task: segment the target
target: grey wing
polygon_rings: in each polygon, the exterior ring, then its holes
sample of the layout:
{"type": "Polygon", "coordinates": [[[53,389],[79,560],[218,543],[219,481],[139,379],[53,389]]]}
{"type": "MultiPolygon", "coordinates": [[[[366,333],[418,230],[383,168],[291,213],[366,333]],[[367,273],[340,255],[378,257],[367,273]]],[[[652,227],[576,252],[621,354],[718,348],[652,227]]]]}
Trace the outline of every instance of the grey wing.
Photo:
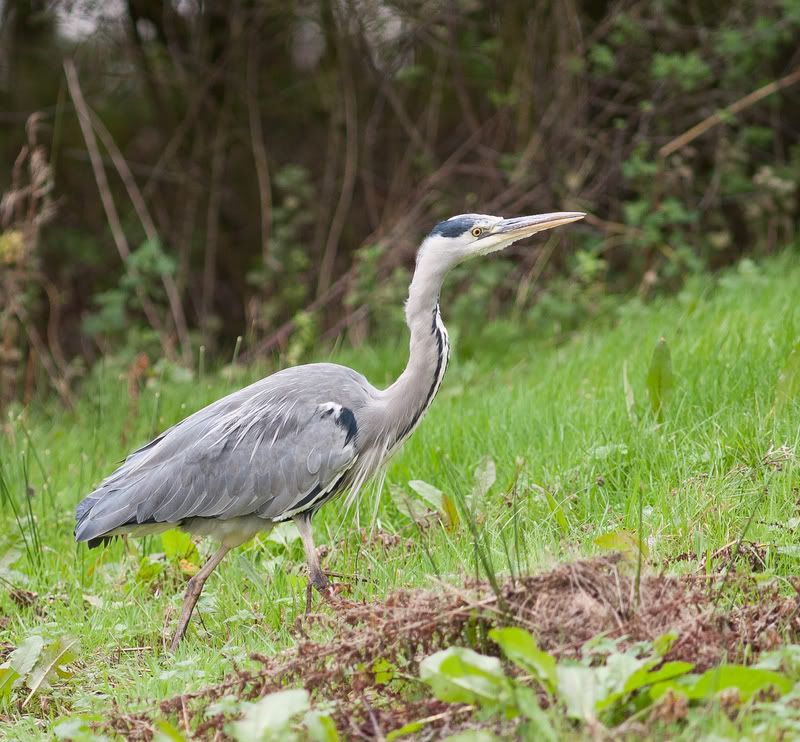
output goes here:
{"type": "Polygon", "coordinates": [[[274,376],[222,400],[189,417],[137,451],[77,507],[75,536],[78,541],[92,540],[128,525],[178,522],[194,517],[227,519],[253,514],[268,520],[281,520],[312,506],[325,493],[337,485],[356,460],[358,428],[355,409],[364,403],[370,392],[364,379],[348,369],[349,376],[337,378],[337,368],[326,364],[302,374],[303,366],[274,376]]]}

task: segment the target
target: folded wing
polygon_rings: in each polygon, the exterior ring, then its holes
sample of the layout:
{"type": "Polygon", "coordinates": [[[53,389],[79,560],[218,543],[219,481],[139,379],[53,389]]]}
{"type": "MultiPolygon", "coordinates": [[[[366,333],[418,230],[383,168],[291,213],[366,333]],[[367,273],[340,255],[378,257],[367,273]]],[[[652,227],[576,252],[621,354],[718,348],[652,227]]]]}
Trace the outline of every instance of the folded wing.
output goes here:
{"type": "Polygon", "coordinates": [[[327,493],[337,487],[356,460],[358,437],[357,411],[370,394],[366,379],[348,369],[330,364],[319,364],[285,370],[231,395],[195,413],[134,453],[76,508],[76,540],[91,541],[136,525],[168,523],[177,524],[191,518],[228,519],[253,515],[269,520],[281,520],[313,506],[327,493]]]}

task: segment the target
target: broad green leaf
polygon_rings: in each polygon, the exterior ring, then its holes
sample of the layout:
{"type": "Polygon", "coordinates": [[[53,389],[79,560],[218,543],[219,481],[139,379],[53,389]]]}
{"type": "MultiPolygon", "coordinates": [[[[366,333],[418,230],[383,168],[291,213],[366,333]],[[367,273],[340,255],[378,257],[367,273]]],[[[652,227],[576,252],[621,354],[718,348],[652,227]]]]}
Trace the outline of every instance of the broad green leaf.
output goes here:
{"type": "Polygon", "coordinates": [[[382,658],[374,661],[371,668],[374,675],[375,684],[383,685],[390,682],[395,676],[396,670],[396,666],[387,660],[382,658]]]}
{"type": "Polygon", "coordinates": [[[10,547],[0,558],[0,574],[5,574],[8,569],[14,565],[14,563],[20,559],[22,555],[22,551],[15,547],[10,547]]]}
{"type": "Polygon", "coordinates": [[[560,531],[564,534],[568,533],[569,529],[569,522],[561,505],[557,502],[555,498],[549,490],[545,489],[543,491],[550,512],[554,517],[560,531]]]}
{"type": "MultiPolygon", "coordinates": [[[[101,722],[103,717],[96,715],[83,715],[79,716],[73,716],[62,720],[53,726],[52,731],[57,740],[64,740],[68,742],[107,742],[107,737],[98,734],[93,731],[91,725],[92,722],[101,722]]],[[[153,742],[164,742],[157,735],[153,742]]]]}
{"type": "Polygon", "coordinates": [[[239,713],[242,701],[235,695],[229,694],[222,697],[218,700],[210,704],[204,711],[204,717],[209,718],[216,715],[221,714],[233,716],[239,713]]]}
{"type": "Polygon", "coordinates": [[[649,550],[645,541],[640,541],[634,532],[626,530],[619,530],[599,535],[594,539],[594,543],[601,548],[621,552],[626,555],[636,557],[641,547],[642,556],[646,559],[649,555],[649,550]]]}
{"type": "Polygon", "coordinates": [[[616,699],[617,694],[621,693],[629,679],[643,667],[652,666],[653,661],[639,659],[630,654],[616,652],[608,656],[604,665],[593,667],[559,664],[557,668],[558,688],[559,696],[564,700],[569,714],[575,718],[587,720],[596,718],[597,712],[608,704],[608,699],[616,699]]]}
{"type": "Polygon", "coordinates": [[[167,721],[161,720],[156,723],[158,731],[154,738],[154,742],[186,742],[185,736],[173,725],[167,721]]]}
{"type": "Polygon", "coordinates": [[[553,727],[550,719],[539,705],[539,698],[531,687],[515,684],[514,691],[516,705],[522,715],[528,720],[521,730],[520,739],[527,740],[535,740],[543,742],[558,742],[559,737],[553,727]]]}
{"type": "Polygon", "coordinates": [[[624,691],[628,693],[635,691],[643,687],[649,686],[656,683],[682,676],[690,672],[695,666],[691,663],[680,661],[664,663],[660,668],[654,670],[643,667],[630,676],[625,684],[624,691]]]}
{"type": "Polygon", "coordinates": [[[14,668],[6,665],[0,667],[0,700],[10,696],[13,687],[15,683],[21,676],[14,668]]]}
{"type": "Polygon", "coordinates": [[[526,672],[533,675],[552,692],[557,685],[556,666],[556,659],[543,650],[539,649],[533,636],[526,630],[517,627],[493,628],[489,633],[489,637],[499,645],[508,659],[512,661],[526,672]]]}
{"type": "Polygon", "coordinates": [[[604,667],[597,668],[600,677],[607,690],[607,695],[623,690],[632,677],[641,670],[652,666],[654,661],[635,657],[630,653],[615,652],[607,657],[604,667]]]}
{"type": "Polygon", "coordinates": [[[597,668],[586,667],[577,665],[566,665],[558,664],[557,669],[557,679],[558,695],[563,701],[569,716],[576,719],[587,720],[596,718],[595,705],[607,695],[607,689],[598,676],[597,668]]]}
{"type": "Polygon", "coordinates": [[[266,540],[273,542],[288,548],[294,542],[300,539],[300,535],[295,524],[287,521],[276,525],[269,533],[266,540]]]}
{"type": "Polygon", "coordinates": [[[652,408],[658,422],[663,421],[664,408],[673,388],[673,380],[671,354],[665,338],[661,337],[655,346],[646,380],[652,408]]]}
{"type": "Polygon", "coordinates": [[[468,499],[471,508],[478,503],[486,496],[496,480],[496,468],[495,463],[490,456],[485,456],[477,466],[474,473],[475,479],[474,485],[468,499]]]}
{"type": "Polygon", "coordinates": [[[165,567],[164,562],[155,555],[152,554],[147,556],[142,557],[135,578],[137,582],[142,583],[150,582],[154,580],[163,573],[165,567]]]}
{"type": "Polygon", "coordinates": [[[390,484],[389,489],[390,495],[397,509],[413,521],[421,521],[429,512],[425,505],[415,498],[411,497],[404,488],[394,484],[390,484]]]}
{"type": "Polygon", "coordinates": [[[663,657],[667,654],[674,644],[678,637],[678,633],[674,631],[670,631],[661,635],[653,640],[653,647],[656,653],[661,657],[663,657]]]}
{"type": "Polygon", "coordinates": [[[81,736],[89,730],[86,722],[81,718],[77,717],[64,720],[53,727],[53,733],[58,740],[71,740],[81,736]]]}
{"type": "Polygon", "coordinates": [[[705,672],[699,677],[689,691],[689,698],[701,699],[710,697],[722,690],[729,688],[736,688],[743,700],[747,700],[761,690],[772,687],[776,689],[782,694],[789,692],[794,684],[784,675],[775,671],[740,665],[722,665],[705,672]]]}
{"type": "Polygon", "coordinates": [[[456,530],[460,522],[458,511],[452,499],[446,494],[442,494],[442,510],[446,520],[447,528],[452,531],[456,530]]]}
{"type": "Polygon", "coordinates": [[[340,738],[333,719],[327,714],[314,710],[307,712],[304,718],[304,725],[309,739],[315,742],[339,742],[340,738]]]}
{"type": "Polygon", "coordinates": [[[777,649],[770,651],[761,653],[755,666],[762,669],[779,670],[783,669],[788,675],[795,677],[800,675],[800,645],[796,644],[780,645],[777,649]]]}
{"type": "Polygon", "coordinates": [[[105,602],[103,598],[89,593],[84,593],[82,597],[85,602],[94,608],[101,609],[103,608],[105,602]]]}
{"type": "Polygon", "coordinates": [[[66,666],[77,658],[75,648],[78,644],[78,639],[71,639],[62,636],[47,645],[41,653],[35,665],[25,679],[26,684],[31,691],[23,703],[23,708],[40,689],[49,688],[50,680],[57,676],[62,677],[70,677],[71,673],[66,670],[66,666]]]}
{"type": "Polygon", "coordinates": [[[28,637],[10,654],[8,663],[21,677],[25,677],[29,674],[39,658],[45,645],[45,640],[40,635],[33,635],[28,637]]]}
{"type": "Polygon", "coordinates": [[[782,695],[790,691],[793,683],[783,674],[770,670],[740,665],[721,665],[707,671],[699,676],[683,676],[655,684],[651,687],[650,695],[656,701],[669,690],[685,696],[691,700],[703,700],[714,696],[721,691],[730,688],[736,688],[744,702],[760,691],[771,687],[777,689],[782,695]]]}
{"type": "Polygon", "coordinates": [[[691,689],[696,681],[698,676],[694,675],[686,675],[653,684],[650,689],[649,694],[652,700],[657,701],[669,691],[677,695],[683,696],[688,698],[691,689]]]}
{"type": "Polygon", "coordinates": [[[392,742],[395,740],[414,733],[420,730],[425,726],[425,722],[419,721],[413,721],[405,724],[399,728],[389,732],[386,736],[386,742],[392,742]]]}
{"type": "Polygon", "coordinates": [[[627,679],[622,689],[611,694],[597,704],[597,710],[603,710],[611,707],[621,700],[646,687],[654,686],[662,682],[669,681],[687,674],[693,669],[694,665],[686,662],[675,662],[667,663],[657,670],[652,670],[653,662],[649,662],[635,671],[627,679]]]}
{"type": "Polygon", "coordinates": [[[501,742],[501,738],[488,730],[469,730],[457,733],[453,735],[443,738],[442,742],[501,742]]]}
{"type": "Polygon", "coordinates": [[[442,491],[426,482],[419,480],[412,480],[408,482],[409,487],[417,493],[422,498],[438,511],[443,513],[443,495],[442,491]]]}
{"type": "Polygon", "coordinates": [[[623,388],[625,399],[626,409],[629,420],[632,425],[636,425],[638,422],[638,416],[636,412],[636,406],[634,392],[629,380],[628,373],[628,366],[627,361],[623,361],[622,374],[623,388]]]}
{"type": "Polygon", "coordinates": [[[195,563],[199,562],[199,555],[196,547],[193,543],[189,534],[176,529],[171,529],[161,534],[161,540],[164,553],[168,560],[173,561],[179,561],[184,559],[195,563]]]}
{"type": "Polygon", "coordinates": [[[242,719],[234,722],[230,726],[234,737],[241,742],[253,742],[272,739],[283,739],[284,734],[292,719],[308,710],[310,704],[308,692],[304,689],[291,689],[268,694],[257,702],[253,703],[243,704],[244,715],[242,719]]]}
{"type": "Polygon", "coordinates": [[[449,702],[487,705],[504,704],[508,701],[509,687],[498,658],[485,656],[463,647],[450,647],[425,658],[420,664],[420,678],[430,686],[435,696],[441,700],[449,702]]]}

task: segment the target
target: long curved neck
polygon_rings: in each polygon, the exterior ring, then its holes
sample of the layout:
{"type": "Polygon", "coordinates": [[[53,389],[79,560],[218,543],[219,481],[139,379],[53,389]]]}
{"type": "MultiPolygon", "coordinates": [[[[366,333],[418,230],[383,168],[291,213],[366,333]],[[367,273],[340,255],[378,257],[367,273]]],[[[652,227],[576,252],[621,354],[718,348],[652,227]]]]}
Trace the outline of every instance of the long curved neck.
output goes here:
{"type": "Polygon", "coordinates": [[[439,293],[448,267],[433,255],[422,252],[418,260],[405,309],[406,319],[410,332],[410,349],[408,362],[403,372],[393,384],[385,390],[387,405],[387,419],[392,421],[392,433],[389,437],[389,446],[394,447],[408,437],[424,415],[438,390],[444,376],[449,356],[449,344],[448,335],[439,311],[439,293]]]}

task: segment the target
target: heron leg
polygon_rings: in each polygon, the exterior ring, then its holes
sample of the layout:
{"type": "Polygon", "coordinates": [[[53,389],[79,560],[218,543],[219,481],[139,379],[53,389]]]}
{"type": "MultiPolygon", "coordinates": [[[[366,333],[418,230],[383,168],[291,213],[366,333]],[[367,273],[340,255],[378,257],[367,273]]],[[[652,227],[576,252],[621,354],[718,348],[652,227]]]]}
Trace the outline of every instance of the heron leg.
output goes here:
{"type": "Polygon", "coordinates": [[[206,580],[231,548],[223,544],[208,560],[198,572],[189,580],[181,613],[171,645],[171,651],[175,652],[187,629],[192,613],[201,594],[206,580]]]}
{"type": "Polygon", "coordinates": [[[304,547],[308,569],[308,585],[306,595],[306,613],[310,612],[312,588],[316,588],[325,599],[332,599],[335,594],[327,576],[321,568],[313,538],[311,523],[311,516],[308,512],[295,516],[294,520],[300,534],[304,547]]]}

